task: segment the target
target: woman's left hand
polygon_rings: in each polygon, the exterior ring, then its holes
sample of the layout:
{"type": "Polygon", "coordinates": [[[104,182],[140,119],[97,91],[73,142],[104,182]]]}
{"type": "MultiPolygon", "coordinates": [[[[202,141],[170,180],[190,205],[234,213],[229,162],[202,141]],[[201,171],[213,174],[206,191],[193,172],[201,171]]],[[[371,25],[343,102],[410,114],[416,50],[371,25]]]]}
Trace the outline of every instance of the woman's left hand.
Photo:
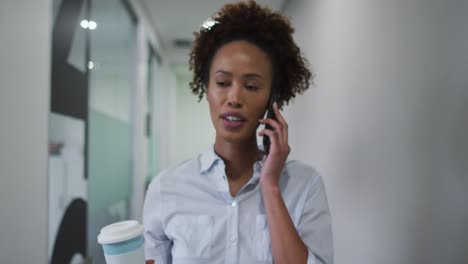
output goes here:
{"type": "Polygon", "coordinates": [[[290,147],[288,143],[288,125],[286,121],[279,111],[276,101],[273,105],[273,109],[277,120],[271,119],[262,119],[258,121],[262,124],[268,124],[274,129],[264,129],[258,133],[261,136],[268,136],[271,142],[269,154],[267,156],[263,164],[260,179],[261,186],[270,187],[278,187],[280,175],[290,151],[290,147]]]}

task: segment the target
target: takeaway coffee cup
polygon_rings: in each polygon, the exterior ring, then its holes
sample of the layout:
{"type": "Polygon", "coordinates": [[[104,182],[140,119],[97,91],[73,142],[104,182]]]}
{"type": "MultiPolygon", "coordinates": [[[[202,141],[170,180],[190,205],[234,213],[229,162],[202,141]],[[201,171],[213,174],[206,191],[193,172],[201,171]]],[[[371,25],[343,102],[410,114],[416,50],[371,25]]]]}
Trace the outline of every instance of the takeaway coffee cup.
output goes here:
{"type": "Polygon", "coordinates": [[[144,249],[143,226],[134,220],[129,220],[115,223],[102,228],[98,237],[98,242],[102,244],[105,257],[107,264],[144,264],[145,262],[144,249]]]}

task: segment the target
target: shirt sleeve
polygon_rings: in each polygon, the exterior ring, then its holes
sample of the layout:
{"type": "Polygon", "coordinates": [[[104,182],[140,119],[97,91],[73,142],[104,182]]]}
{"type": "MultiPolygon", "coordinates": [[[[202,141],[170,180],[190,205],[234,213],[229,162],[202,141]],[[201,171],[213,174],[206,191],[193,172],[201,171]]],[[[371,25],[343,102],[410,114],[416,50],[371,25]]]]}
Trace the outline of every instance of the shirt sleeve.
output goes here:
{"type": "Polygon", "coordinates": [[[145,256],[147,260],[155,260],[155,263],[160,264],[168,264],[172,263],[171,251],[172,247],[172,241],[168,239],[164,231],[162,220],[163,220],[161,195],[160,186],[160,181],[156,180],[151,183],[146,194],[143,211],[143,223],[145,231],[144,233],[145,245],[145,256]]]}
{"type": "Polygon", "coordinates": [[[324,185],[321,177],[318,174],[311,184],[304,207],[303,213],[300,219],[298,227],[298,232],[308,249],[308,257],[307,264],[333,264],[333,245],[332,236],[331,215],[329,209],[324,185]]]}

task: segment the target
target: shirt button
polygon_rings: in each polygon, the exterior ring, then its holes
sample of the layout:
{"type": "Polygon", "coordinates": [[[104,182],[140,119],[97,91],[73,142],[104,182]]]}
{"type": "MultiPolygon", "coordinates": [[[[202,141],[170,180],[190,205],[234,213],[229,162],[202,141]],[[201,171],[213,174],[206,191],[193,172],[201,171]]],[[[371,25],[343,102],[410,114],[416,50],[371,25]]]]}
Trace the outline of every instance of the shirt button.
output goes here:
{"type": "Polygon", "coordinates": [[[237,238],[236,236],[231,236],[231,238],[230,239],[232,243],[236,242],[237,238]]]}
{"type": "Polygon", "coordinates": [[[234,201],[231,203],[232,207],[236,207],[237,205],[237,201],[234,201]]]}

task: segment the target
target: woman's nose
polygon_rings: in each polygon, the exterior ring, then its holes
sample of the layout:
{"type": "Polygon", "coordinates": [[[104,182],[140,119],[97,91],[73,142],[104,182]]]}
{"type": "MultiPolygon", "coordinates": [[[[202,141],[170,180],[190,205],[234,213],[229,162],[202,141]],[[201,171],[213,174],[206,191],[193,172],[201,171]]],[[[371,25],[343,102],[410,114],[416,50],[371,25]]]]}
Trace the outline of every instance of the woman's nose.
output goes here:
{"type": "Polygon", "coordinates": [[[241,108],[242,104],[236,101],[229,101],[228,104],[230,107],[237,108],[241,108]]]}
{"type": "Polygon", "coordinates": [[[243,104],[242,99],[242,90],[240,86],[236,84],[235,83],[231,89],[230,89],[228,97],[228,105],[235,108],[239,108],[242,107],[243,104]]]}

